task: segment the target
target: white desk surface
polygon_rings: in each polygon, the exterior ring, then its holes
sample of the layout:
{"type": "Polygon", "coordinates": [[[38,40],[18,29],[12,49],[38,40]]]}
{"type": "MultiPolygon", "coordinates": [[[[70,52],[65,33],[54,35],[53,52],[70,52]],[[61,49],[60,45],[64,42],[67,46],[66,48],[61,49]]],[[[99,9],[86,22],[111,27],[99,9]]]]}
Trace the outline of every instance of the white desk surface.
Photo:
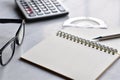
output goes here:
{"type": "MultiPolygon", "coordinates": [[[[35,66],[27,63],[23,61],[19,60],[20,56],[23,54],[38,43],[46,37],[53,33],[61,28],[62,23],[70,17],[87,16],[95,17],[99,18],[103,20],[107,23],[108,27],[115,28],[113,27],[119,28],[120,26],[120,0],[61,0],[63,3],[68,9],[70,13],[68,16],[55,19],[47,20],[43,21],[39,21],[31,23],[27,23],[26,26],[26,33],[24,41],[22,45],[22,46],[16,48],[16,51],[14,56],[12,60],[8,65],[4,67],[0,66],[0,80],[64,80],[64,78],[58,76],[42,69],[35,66]]],[[[22,15],[16,7],[14,0],[0,0],[0,18],[21,18],[22,15]]],[[[101,78],[101,80],[120,80],[120,60],[118,60],[101,78]]],[[[0,26],[0,42],[3,46],[4,43],[1,42],[3,42],[3,38],[6,39],[11,36],[11,37],[15,35],[11,32],[15,32],[16,31],[18,27],[14,27],[10,26],[4,27],[4,25],[2,26],[0,26]]]]}

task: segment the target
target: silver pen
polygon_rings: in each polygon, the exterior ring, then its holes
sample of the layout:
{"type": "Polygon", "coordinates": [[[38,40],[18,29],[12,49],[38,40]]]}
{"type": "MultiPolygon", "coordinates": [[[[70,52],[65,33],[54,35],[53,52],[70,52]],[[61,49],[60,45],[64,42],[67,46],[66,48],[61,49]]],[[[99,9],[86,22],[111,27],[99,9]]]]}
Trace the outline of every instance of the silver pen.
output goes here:
{"type": "Polygon", "coordinates": [[[120,38],[120,34],[113,34],[113,35],[101,36],[94,38],[92,39],[100,41],[107,40],[111,39],[120,38]]]}

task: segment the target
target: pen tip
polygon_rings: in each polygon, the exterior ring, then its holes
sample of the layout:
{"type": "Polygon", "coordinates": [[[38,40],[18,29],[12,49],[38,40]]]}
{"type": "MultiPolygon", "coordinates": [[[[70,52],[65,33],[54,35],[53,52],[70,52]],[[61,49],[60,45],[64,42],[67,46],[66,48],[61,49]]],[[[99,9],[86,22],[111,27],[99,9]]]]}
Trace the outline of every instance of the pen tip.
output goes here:
{"type": "Polygon", "coordinates": [[[99,37],[93,38],[93,40],[99,39],[102,38],[101,36],[99,37]]]}

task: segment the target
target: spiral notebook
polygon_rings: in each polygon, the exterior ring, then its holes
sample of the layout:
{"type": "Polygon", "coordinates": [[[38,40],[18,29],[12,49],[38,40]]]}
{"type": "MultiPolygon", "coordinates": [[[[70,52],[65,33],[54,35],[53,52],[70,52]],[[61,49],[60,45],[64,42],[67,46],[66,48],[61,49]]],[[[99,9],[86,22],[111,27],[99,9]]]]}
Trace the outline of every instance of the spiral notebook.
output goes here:
{"type": "Polygon", "coordinates": [[[63,75],[71,79],[78,80],[98,80],[101,75],[119,58],[118,50],[111,47],[110,47],[85,39],[82,38],[62,31],[59,31],[56,33],[57,34],[50,37],[45,40],[44,40],[35,46],[30,50],[28,52],[21,56],[22,59],[26,60],[43,67],[47,69],[57,73],[61,75],[63,75]]]}

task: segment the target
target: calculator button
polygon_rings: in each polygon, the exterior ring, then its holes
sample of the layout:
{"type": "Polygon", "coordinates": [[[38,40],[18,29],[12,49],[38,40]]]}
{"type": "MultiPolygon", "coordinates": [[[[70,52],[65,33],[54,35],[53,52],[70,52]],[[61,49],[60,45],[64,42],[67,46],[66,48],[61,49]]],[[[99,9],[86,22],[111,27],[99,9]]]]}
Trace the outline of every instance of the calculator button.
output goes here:
{"type": "Polygon", "coordinates": [[[40,3],[37,5],[41,6],[44,5],[40,3]]]}
{"type": "Polygon", "coordinates": [[[51,9],[52,13],[55,13],[59,11],[55,10],[52,10],[51,9]]]}
{"type": "Polygon", "coordinates": [[[66,10],[61,6],[60,5],[56,7],[62,12],[64,12],[66,10]]]}
{"type": "Polygon", "coordinates": [[[46,5],[50,5],[52,3],[48,2],[47,1],[46,5]]]}
{"type": "Polygon", "coordinates": [[[30,13],[29,16],[31,17],[36,16],[34,13],[30,13]]]}
{"type": "Polygon", "coordinates": [[[39,12],[39,10],[37,9],[34,11],[39,12]]]}
{"type": "Polygon", "coordinates": [[[50,6],[50,10],[55,10],[57,8],[51,7],[50,6]]]}
{"type": "Polygon", "coordinates": [[[34,13],[30,10],[27,10],[28,15],[29,14],[34,13]]]}
{"type": "Polygon", "coordinates": [[[48,11],[44,11],[45,14],[50,14],[50,12],[48,11]]]}
{"type": "Polygon", "coordinates": [[[46,5],[50,8],[51,7],[55,7],[52,5],[46,5]]]}
{"type": "Polygon", "coordinates": [[[27,11],[28,15],[29,14],[33,13],[31,11],[27,11]]]}
{"type": "Polygon", "coordinates": [[[50,0],[55,4],[59,2],[56,0],[50,0]]]}
{"type": "Polygon", "coordinates": [[[35,7],[35,5],[33,4],[30,6],[35,7]]]}
{"type": "Polygon", "coordinates": [[[43,0],[44,2],[48,2],[48,0],[43,0]]]}
{"type": "Polygon", "coordinates": [[[48,10],[47,8],[45,8],[41,10],[45,11],[49,11],[48,10]]]}
{"type": "Polygon", "coordinates": [[[39,15],[43,15],[43,13],[36,13],[39,15]]]}
{"type": "Polygon", "coordinates": [[[35,10],[39,8],[36,7],[33,7],[35,10]]]}

